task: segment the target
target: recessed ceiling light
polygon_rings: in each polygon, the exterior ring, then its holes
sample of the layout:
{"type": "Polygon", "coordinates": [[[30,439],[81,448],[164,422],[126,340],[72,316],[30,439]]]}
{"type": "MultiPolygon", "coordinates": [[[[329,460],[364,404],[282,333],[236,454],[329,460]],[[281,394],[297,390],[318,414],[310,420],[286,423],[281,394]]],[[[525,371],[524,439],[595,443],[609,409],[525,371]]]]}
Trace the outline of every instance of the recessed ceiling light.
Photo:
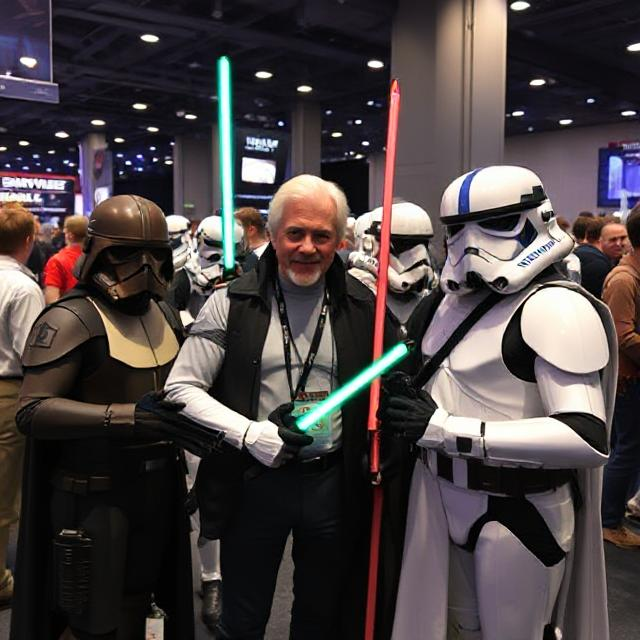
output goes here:
{"type": "Polygon", "coordinates": [[[100,119],[94,119],[90,121],[93,126],[105,126],[106,124],[106,122],[104,120],[100,119]]]}
{"type": "Polygon", "coordinates": [[[11,167],[12,166],[8,163],[7,162],[4,166],[6,167],[4,168],[10,169],[11,167]]]}
{"type": "Polygon", "coordinates": [[[76,166],[74,162],[69,162],[68,165],[70,167],[74,167],[76,166]]]}
{"type": "Polygon", "coordinates": [[[115,137],[114,140],[115,143],[124,143],[125,141],[125,139],[121,137],[115,137]]]}
{"type": "Polygon", "coordinates": [[[136,154],[136,158],[140,160],[144,159],[144,158],[143,154],[136,154]]]}
{"type": "Polygon", "coordinates": [[[124,156],[124,154],[122,153],[116,153],[116,157],[119,158],[123,158],[124,156]]]}
{"type": "Polygon", "coordinates": [[[361,125],[363,121],[361,120],[363,119],[355,119],[354,122],[355,125],[361,125]]]}
{"type": "Polygon", "coordinates": [[[40,157],[40,155],[36,153],[32,154],[32,156],[34,159],[39,159],[40,157]]]}
{"type": "Polygon", "coordinates": [[[185,119],[190,120],[196,120],[198,115],[190,113],[186,113],[184,117],[185,119]]]}
{"type": "Polygon", "coordinates": [[[47,167],[46,170],[46,172],[52,172],[52,169],[49,167],[47,167]]]}
{"type": "Polygon", "coordinates": [[[51,149],[46,152],[50,155],[54,155],[56,153],[55,150],[51,149]]]}
{"type": "Polygon", "coordinates": [[[21,146],[26,147],[30,145],[30,142],[26,140],[19,140],[18,145],[21,146]]]}
{"type": "Polygon", "coordinates": [[[283,127],[285,126],[285,122],[283,120],[279,120],[277,123],[279,127],[283,127]]]}
{"type": "Polygon", "coordinates": [[[155,133],[159,132],[159,128],[155,126],[148,126],[146,129],[147,131],[151,133],[155,133]]]}
{"type": "Polygon", "coordinates": [[[170,143],[170,146],[174,147],[173,146],[175,145],[175,141],[170,141],[169,145],[170,143]]]}
{"type": "Polygon", "coordinates": [[[159,158],[157,157],[153,157],[152,160],[153,163],[157,163],[159,160],[159,158]]]}
{"type": "Polygon", "coordinates": [[[625,48],[630,52],[639,52],[640,50],[640,42],[636,43],[630,44],[625,48]]]}
{"type": "Polygon", "coordinates": [[[54,134],[56,138],[64,139],[69,138],[69,134],[65,131],[59,131],[54,134]]]}
{"type": "Polygon", "coordinates": [[[150,146],[149,149],[151,151],[156,151],[156,146],[150,146]]]}
{"type": "Polygon", "coordinates": [[[535,78],[531,80],[530,79],[529,85],[534,87],[543,86],[546,84],[546,80],[543,78],[535,78]]]}
{"type": "Polygon", "coordinates": [[[565,118],[567,119],[561,119],[557,122],[562,126],[566,126],[569,125],[573,123],[573,119],[565,118]]]}
{"type": "Polygon", "coordinates": [[[139,102],[132,104],[132,108],[136,110],[146,110],[148,107],[148,105],[144,103],[137,103],[139,102]]]}
{"type": "Polygon", "coordinates": [[[173,160],[169,159],[168,159],[164,161],[164,164],[167,165],[171,165],[173,164],[173,160]]]}
{"type": "Polygon", "coordinates": [[[626,117],[632,117],[637,115],[637,112],[634,110],[625,110],[621,112],[621,116],[626,117]]]}
{"type": "Polygon", "coordinates": [[[514,11],[522,11],[527,9],[531,7],[530,3],[524,0],[516,0],[510,4],[510,8],[514,11]]]}
{"type": "Polygon", "coordinates": [[[339,131],[335,131],[331,133],[331,137],[335,138],[339,138],[343,136],[343,133],[339,131]]]}
{"type": "Polygon", "coordinates": [[[159,37],[157,35],[153,34],[144,34],[140,36],[141,40],[148,43],[156,43],[159,41],[159,37]]]}
{"type": "Polygon", "coordinates": [[[7,147],[5,146],[0,146],[0,152],[4,152],[7,151],[7,147]]]}
{"type": "Polygon", "coordinates": [[[589,104],[593,104],[597,101],[594,98],[590,97],[586,99],[586,103],[589,104]]]}
{"type": "Polygon", "coordinates": [[[34,68],[38,64],[38,60],[37,59],[30,56],[22,56],[19,60],[22,65],[30,69],[34,68]]]}
{"type": "Polygon", "coordinates": [[[265,70],[259,70],[255,73],[255,77],[259,78],[260,79],[269,79],[273,77],[273,73],[269,71],[265,70]]]}
{"type": "Polygon", "coordinates": [[[64,165],[68,165],[69,164],[69,160],[68,159],[64,159],[63,162],[64,165]]]}
{"type": "Polygon", "coordinates": [[[364,140],[361,142],[361,146],[367,147],[370,146],[370,142],[366,140],[364,140]]]}
{"type": "Polygon", "coordinates": [[[361,153],[359,153],[355,155],[355,159],[361,159],[365,158],[365,155],[361,153]]]}
{"type": "Polygon", "coordinates": [[[131,166],[132,164],[131,160],[126,160],[125,163],[126,166],[131,166]]]}
{"type": "Polygon", "coordinates": [[[375,105],[375,101],[373,100],[368,100],[366,104],[368,105],[366,106],[373,106],[375,105]]]}
{"type": "Polygon", "coordinates": [[[384,68],[384,62],[380,60],[376,59],[372,59],[368,60],[367,65],[370,69],[377,70],[384,68]]]}
{"type": "Polygon", "coordinates": [[[533,126],[529,126],[527,129],[528,132],[532,132],[534,131],[534,127],[533,126]]]}
{"type": "Polygon", "coordinates": [[[325,111],[325,115],[329,116],[333,114],[333,111],[330,109],[326,109],[325,111]]]}
{"type": "Polygon", "coordinates": [[[31,170],[30,169],[30,167],[28,166],[22,166],[22,170],[27,171],[31,170]]]}
{"type": "Polygon", "coordinates": [[[515,110],[510,114],[514,117],[521,117],[525,115],[525,111],[523,110],[515,110]]]}
{"type": "Polygon", "coordinates": [[[304,85],[300,85],[297,87],[297,91],[301,93],[308,93],[312,92],[313,88],[309,85],[308,85],[302,84],[304,85]]]}

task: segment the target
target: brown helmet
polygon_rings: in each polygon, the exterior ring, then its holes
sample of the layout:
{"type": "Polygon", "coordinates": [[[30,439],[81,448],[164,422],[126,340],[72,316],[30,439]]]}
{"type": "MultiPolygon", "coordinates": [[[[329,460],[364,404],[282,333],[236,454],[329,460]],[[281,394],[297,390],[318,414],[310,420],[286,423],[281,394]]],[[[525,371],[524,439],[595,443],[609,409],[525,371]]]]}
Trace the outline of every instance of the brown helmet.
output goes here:
{"type": "Polygon", "coordinates": [[[118,195],[103,201],[92,212],[82,255],[74,267],[75,275],[81,283],[97,285],[113,301],[125,299],[135,295],[147,292],[155,298],[163,298],[173,275],[172,251],[169,243],[167,227],[164,213],[155,203],[142,197],[130,195],[118,195]]]}

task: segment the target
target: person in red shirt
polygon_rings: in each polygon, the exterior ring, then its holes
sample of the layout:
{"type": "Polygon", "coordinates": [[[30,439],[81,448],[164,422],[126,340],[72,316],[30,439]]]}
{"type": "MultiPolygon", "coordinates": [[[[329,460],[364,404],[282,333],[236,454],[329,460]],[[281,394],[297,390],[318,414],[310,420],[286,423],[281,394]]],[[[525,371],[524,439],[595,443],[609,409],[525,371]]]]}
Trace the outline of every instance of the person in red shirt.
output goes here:
{"type": "Polygon", "coordinates": [[[72,272],[75,264],[82,252],[82,246],[87,234],[88,218],[82,215],[74,215],[66,218],[63,226],[66,246],[48,260],[44,269],[44,290],[45,300],[48,305],[57,300],[66,292],[75,286],[77,281],[72,272]]]}

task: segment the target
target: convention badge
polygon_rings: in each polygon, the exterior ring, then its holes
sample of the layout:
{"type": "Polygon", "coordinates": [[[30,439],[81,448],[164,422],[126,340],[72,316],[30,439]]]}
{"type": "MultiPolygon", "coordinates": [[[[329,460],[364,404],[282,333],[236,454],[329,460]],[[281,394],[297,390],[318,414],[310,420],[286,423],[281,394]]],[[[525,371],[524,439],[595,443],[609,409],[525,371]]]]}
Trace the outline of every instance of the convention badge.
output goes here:
{"type": "MultiPolygon", "coordinates": [[[[304,448],[305,457],[310,457],[310,454],[320,455],[330,449],[332,445],[332,415],[330,414],[321,418],[304,432],[311,436],[315,439],[312,444],[304,448]]],[[[294,402],[294,408],[291,414],[294,418],[302,415],[313,409],[316,405],[328,396],[328,392],[324,391],[300,391],[294,402]]]]}
{"type": "Polygon", "coordinates": [[[145,625],[145,640],[164,640],[164,626],[166,614],[152,599],[151,609],[146,618],[145,625]]]}

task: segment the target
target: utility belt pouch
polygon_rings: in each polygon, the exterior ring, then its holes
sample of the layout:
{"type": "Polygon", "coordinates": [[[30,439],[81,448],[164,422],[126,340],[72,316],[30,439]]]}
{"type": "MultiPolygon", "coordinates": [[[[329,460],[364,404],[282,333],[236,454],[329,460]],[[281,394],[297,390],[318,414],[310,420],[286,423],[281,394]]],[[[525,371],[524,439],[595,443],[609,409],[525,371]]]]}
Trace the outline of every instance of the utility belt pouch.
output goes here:
{"type": "Polygon", "coordinates": [[[65,613],[78,615],[83,612],[89,600],[91,572],[91,554],[93,546],[93,541],[83,530],[62,529],[53,540],[55,601],[59,609],[65,613]]]}

